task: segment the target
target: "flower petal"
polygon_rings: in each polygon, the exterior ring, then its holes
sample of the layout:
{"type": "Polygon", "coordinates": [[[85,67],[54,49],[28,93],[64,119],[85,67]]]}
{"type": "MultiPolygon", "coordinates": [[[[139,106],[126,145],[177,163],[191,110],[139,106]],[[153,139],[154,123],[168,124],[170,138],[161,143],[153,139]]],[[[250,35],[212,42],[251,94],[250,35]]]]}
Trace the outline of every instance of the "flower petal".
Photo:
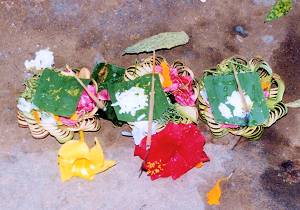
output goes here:
{"type": "Polygon", "coordinates": [[[107,101],[111,100],[110,97],[109,93],[107,89],[105,89],[101,90],[97,95],[97,98],[104,101],[107,101]]]}

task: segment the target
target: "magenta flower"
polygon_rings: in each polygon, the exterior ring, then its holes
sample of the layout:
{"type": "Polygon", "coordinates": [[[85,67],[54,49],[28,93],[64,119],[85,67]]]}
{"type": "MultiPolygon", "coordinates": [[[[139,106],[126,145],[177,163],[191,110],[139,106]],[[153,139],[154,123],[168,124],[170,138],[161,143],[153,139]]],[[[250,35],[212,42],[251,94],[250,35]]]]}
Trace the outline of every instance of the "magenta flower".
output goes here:
{"type": "Polygon", "coordinates": [[[104,101],[109,101],[110,99],[109,93],[107,89],[103,89],[97,94],[97,98],[104,101]]]}
{"type": "Polygon", "coordinates": [[[195,94],[194,93],[192,84],[193,82],[192,78],[189,76],[181,76],[177,75],[175,76],[171,76],[173,84],[171,88],[172,88],[170,92],[175,96],[175,100],[181,105],[186,106],[194,106],[197,98],[195,94]],[[174,89],[173,87],[174,85],[174,89]]]}
{"type": "MultiPolygon", "coordinates": [[[[92,111],[95,107],[96,105],[94,101],[92,99],[85,90],[83,92],[79,100],[77,107],[77,113],[88,112],[92,111]]],[[[96,88],[92,85],[88,85],[87,88],[90,93],[96,96],[96,88]]]]}

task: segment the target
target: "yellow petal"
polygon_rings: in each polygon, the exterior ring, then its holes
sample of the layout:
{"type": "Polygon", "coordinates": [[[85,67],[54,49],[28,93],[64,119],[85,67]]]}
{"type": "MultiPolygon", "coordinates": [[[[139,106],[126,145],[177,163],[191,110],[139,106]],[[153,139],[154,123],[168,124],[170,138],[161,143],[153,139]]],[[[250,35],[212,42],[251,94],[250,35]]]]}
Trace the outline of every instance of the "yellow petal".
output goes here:
{"type": "Polygon", "coordinates": [[[95,138],[95,146],[91,148],[90,153],[89,151],[88,159],[92,162],[96,163],[101,166],[104,165],[104,154],[101,146],[97,138],[95,138]]]}
{"type": "Polygon", "coordinates": [[[85,142],[81,142],[76,140],[71,140],[67,142],[60,148],[58,155],[63,159],[72,160],[85,157],[89,153],[89,149],[85,142]]]}
{"type": "Polygon", "coordinates": [[[92,180],[94,177],[94,171],[93,167],[90,166],[92,165],[91,163],[88,159],[84,159],[85,158],[81,159],[77,159],[73,165],[72,170],[73,176],[77,176],[88,180],[92,180]]]}
{"type": "Polygon", "coordinates": [[[116,164],[116,161],[112,161],[112,160],[109,161],[105,160],[103,151],[101,146],[97,138],[95,138],[95,145],[91,150],[89,154],[89,159],[93,164],[95,167],[95,172],[98,173],[102,172],[108,169],[116,164]]]}
{"type": "Polygon", "coordinates": [[[55,115],[54,114],[54,119],[57,123],[58,125],[62,125],[62,123],[59,116],[55,115]]]}
{"type": "Polygon", "coordinates": [[[271,86],[271,77],[270,76],[266,76],[266,77],[261,78],[261,86],[263,90],[269,90],[271,86]]]}
{"type": "Polygon", "coordinates": [[[60,158],[58,161],[61,177],[61,179],[63,182],[70,179],[73,176],[72,169],[73,164],[63,162],[60,158]]]}
{"type": "Polygon", "coordinates": [[[197,163],[195,167],[197,168],[201,168],[205,165],[204,164],[203,162],[199,162],[198,165],[197,163]]]}
{"type": "Polygon", "coordinates": [[[207,203],[210,205],[218,205],[220,204],[220,200],[221,194],[222,193],[220,185],[221,183],[224,179],[222,178],[223,179],[218,179],[216,184],[215,185],[207,194],[207,203]]]}
{"type": "Polygon", "coordinates": [[[33,115],[36,121],[40,126],[41,123],[40,116],[38,111],[33,111],[33,115]]]}
{"type": "Polygon", "coordinates": [[[75,121],[79,118],[78,117],[77,113],[74,113],[70,118],[70,119],[75,121]]]}
{"type": "Polygon", "coordinates": [[[172,81],[170,75],[170,69],[167,62],[165,61],[166,60],[162,61],[160,65],[161,65],[162,69],[161,76],[162,74],[163,80],[162,86],[165,88],[172,86],[172,81]]]}

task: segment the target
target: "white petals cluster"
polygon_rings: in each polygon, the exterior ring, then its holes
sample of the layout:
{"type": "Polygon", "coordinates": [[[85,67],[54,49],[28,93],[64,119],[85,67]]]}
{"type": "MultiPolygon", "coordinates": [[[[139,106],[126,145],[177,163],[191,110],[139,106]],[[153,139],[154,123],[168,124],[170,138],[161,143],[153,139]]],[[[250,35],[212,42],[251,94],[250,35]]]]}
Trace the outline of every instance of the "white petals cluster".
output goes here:
{"type": "Polygon", "coordinates": [[[121,92],[118,92],[115,94],[117,102],[112,104],[112,106],[120,106],[120,109],[119,113],[122,114],[130,114],[133,116],[135,116],[137,111],[141,110],[148,106],[148,95],[145,95],[145,91],[143,88],[135,87],[131,87],[130,89],[120,93],[121,92]]]}
{"type": "Polygon", "coordinates": [[[54,64],[54,59],[53,52],[49,51],[48,47],[47,49],[43,49],[36,52],[35,55],[35,59],[31,60],[26,60],[24,63],[25,66],[27,70],[40,70],[45,68],[49,68],[53,66],[54,64]]]}

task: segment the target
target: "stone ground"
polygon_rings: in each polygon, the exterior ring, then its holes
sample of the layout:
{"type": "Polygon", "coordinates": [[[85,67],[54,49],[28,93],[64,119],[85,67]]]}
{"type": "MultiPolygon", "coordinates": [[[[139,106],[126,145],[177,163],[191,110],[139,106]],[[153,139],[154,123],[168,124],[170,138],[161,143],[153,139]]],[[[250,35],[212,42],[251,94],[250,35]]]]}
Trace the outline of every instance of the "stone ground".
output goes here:
{"type": "Polygon", "coordinates": [[[292,183],[286,182],[288,175],[283,173],[279,166],[283,161],[292,160],[296,163],[300,161],[300,112],[290,109],[288,115],[266,131],[259,142],[242,141],[235,149],[231,150],[237,138],[232,136],[220,139],[213,139],[203,124],[200,125],[208,140],[205,149],[211,159],[203,168],[193,170],[177,180],[161,179],[153,182],[144,175],[138,179],[138,172],[141,161],[133,156],[133,143],[131,139],[120,136],[120,131],[127,128],[116,128],[109,122],[104,122],[101,130],[96,133],[88,133],[87,138],[91,141],[95,135],[100,136],[107,157],[118,161],[118,165],[106,172],[96,176],[95,180],[91,182],[75,178],[65,183],[61,183],[55,157],[60,146],[51,136],[42,141],[33,139],[28,130],[19,128],[16,122],[16,99],[23,88],[22,84],[25,77],[23,61],[33,57],[35,51],[48,47],[55,53],[55,61],[57,68],[68,64],[75,66],[86,66],[91,68],[96,61],[104,60],[126,67],[135,61],[136,56],[122,56],[122,50],[141,39],[160,32],[185,30],[191,38],[190,44],[160,53],[170,60],[179,59],[185,62],[199,76],[205,68],[212,67],[225,58],[237,54],[250,58],[257,55],[264,57],[270,64],[276,73],[280,74],[286,83],[285,102],[300,98],[299,87],[300,69],[300,2],[295,0],[295,6],[290,15],[272,23],[264,24],[264,17],[274,0],[208,0],[204,3],[198,0],[161,1],[157,0],[116,0],[104,1],[90,0],[86,1],[74,0],[15,0],[13,1],[0,1],[0,101],[1,108],[0,191],[0,209],[124,209],[132,210],[161,209],[165,210],[186,209],[224,209],[228,210],[273,209],[300,209],[300,183],[296,181],[292,183]],[[205,203],[205,195],[218,178],[229,175],[232,170],[236,170],[231,179],[223,184],[223,194],[220,206],[210,207],[205,203]],[[240,24],[248,31],[248,36],[243,38],[233,33],[233,27],[240,24]]]}

